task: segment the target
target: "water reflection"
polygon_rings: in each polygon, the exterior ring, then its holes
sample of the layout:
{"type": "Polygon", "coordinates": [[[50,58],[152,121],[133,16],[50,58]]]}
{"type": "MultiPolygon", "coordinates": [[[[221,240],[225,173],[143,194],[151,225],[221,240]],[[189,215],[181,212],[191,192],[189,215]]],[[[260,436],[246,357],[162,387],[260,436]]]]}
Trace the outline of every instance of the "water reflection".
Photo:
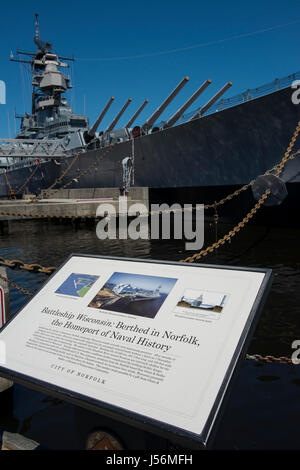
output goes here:
{"type": "MultiPolygon", "coordinates": [[[[223,264],[239,266],[268,267],[274,269],[274,281],[267,301],[248,351],[252,353],[291,356],[291,342],[300,338],[299,306],[300,302],[300,266],[299,229],[272,228],[260,226],[249,226],[238,234],[233,241],[200,262],[212,264],[223,264]]],[[[299,442],[292,437],[294,430],[298,429],[297,416],[300,412],[299,395],[300,378],[297,366],[255,364],[248,361],[243,364],[215,442],[216,448],[299,448],[299,442]]],[[[191,254],[184,251],[184,242],[176,240],[100,240],[96,237],[95,226],[74,228],[70,225],[30,221],[10,222],[10,232],[0,238],[0,256],[11,259],[20,259],[29,263],[35,262],[47,266],[58,266],[72,253],[145,258],[177,261],[191,254]]],[[[26,434],[33,436],[38,432],[50,448],[77,448],[84,443],[79,438],[78,424],[70,431],[76,413],[74,407],[17,385],[15,392],[14,416],[6,416],[6,424],[13,428],[15,423],[26,434]],[[60,442],[52,436],[51,426],[60,427],[60,442]]],[[[26,289],[33,291],[41,287],[47,276],[40,274],[8,270],[9,278],[26,289]]],[[[219,224],[217,235],[213,224],[207,224],[205,235],[206,245],[231,230],[231,225],[219,224]]],[[[15,313],[27,299],[12,288],[11,293],[11,310],[15,313]]],[[[89,423],[95,419],[89,415],[89,423]]]]}

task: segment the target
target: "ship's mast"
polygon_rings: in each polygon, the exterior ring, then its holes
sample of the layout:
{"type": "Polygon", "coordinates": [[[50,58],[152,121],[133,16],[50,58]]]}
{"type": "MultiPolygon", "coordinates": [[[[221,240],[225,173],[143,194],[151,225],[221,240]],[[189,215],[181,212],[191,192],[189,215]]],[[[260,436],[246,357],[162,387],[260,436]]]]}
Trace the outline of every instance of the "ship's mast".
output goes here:
{"type": "MultiPolygon", "coordinates": [[[[38,46],[39,42],[39,17],[37,13],[35,15],[35,38],[34,40],[37,46],[38,46]]],[[[36,113],[35,112],[35,103],[36,97],[35,88],[33,85],[32,90],[32,114],[36,113]]]]}
{"type": "Polygon", "coordinates": [[[32,97],[31,110],[32,114],[31,118],[35,122],[34,126],[37,132],[39,132],[39,114],[45,110],[49,113],[55,114],[58,107],[62,105],[62,94],[71,88],[70,79],[59,70],[70,66],[61,60],[74,61],[74,58],[62,57],[53,52],[51,43],[40,38],[39,23],[39,15],[35,13],[35,29],[34,42],[37,48],[36,52],[32,52],[17,50],[17,56],[16,60],[11,52],[10,60],[24,64],[30,64],[32,76],[32,97]]]}
{"type": "Polygon", "coordinates": [[[39,42],[39,19],[38,14],[35,14],[35,41],[37,45],[39,42]]]}

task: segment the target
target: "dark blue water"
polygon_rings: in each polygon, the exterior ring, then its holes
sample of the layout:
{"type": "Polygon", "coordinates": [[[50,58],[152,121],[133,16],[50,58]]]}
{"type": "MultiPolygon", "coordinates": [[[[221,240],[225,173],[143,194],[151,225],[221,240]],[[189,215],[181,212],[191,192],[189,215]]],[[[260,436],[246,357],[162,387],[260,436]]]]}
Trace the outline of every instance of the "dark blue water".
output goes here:
{"type": "MultiPolygon", "coordinates": [[[[240,370],[215,438],[213,447],[217,449],[299,449],[300,395],[300,366],[292,365],[263,364],[245,361],[240,370]]],[[[300,302],[300,268],[299,229],[272,228],[261,226],[249,226],[238,235],[236,239],[202,261],[207,263],[273,268],[275,275],[273,285],[267,302],[248,351],[252,353],[292,356],[291,342],[300,338],[299,306],[300,302]]],[[[184,241],[115,240],[101,241],[96,238],[94,226],[74,228],[70,225],[50,224],[42,222],[11,222],[9,235],[0,235],[0,256],[7,258],[39,263],[45,266],[57,266],[65,260],[70,253],[83,253],[170,260],[180,260],[189,254],[184,252],[184,241]]],[[[0,427],[21,433],[39,441],[48,449],[84,448],[88,433],[97,426],[115,431],[128,449],[139,448],[166,448],[169,444],[162,439],[135,429],[50,397],[17,385],[15,389],[13,409],[0,418],[0,427]]],[[[44,275],[8,270],[9,278],[31,291],[37,290],[48,277],[44,275]]],[[[207,224],[205,241],[210,244],[232,227],[219,223],[217,235],[214,226],[207,224]]],[[[17,291],[11,288],[11,311],[16,312],[27,299],[17,291]]]]}

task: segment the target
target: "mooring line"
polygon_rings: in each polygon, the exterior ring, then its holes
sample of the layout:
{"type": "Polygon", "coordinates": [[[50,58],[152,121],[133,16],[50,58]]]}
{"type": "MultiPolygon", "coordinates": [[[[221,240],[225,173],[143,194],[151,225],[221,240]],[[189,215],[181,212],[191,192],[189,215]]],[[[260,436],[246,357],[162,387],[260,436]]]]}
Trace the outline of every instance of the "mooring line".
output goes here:
{"type": "MultiPolygon", "coordinates": [[[[180,262],[193,262],[213,252],[221,246],[232,239],[251,219],[257,212],[261,207],[269,195],[270,193],[270,189],[267,189],[255,205],[241,221],[231,230],[216,242],[201,251],[196,253],[191,256],[184,259],[180,260],[180,262]]],[[[294,145],[300,131],[300,121],[299,121],[294,132],[293,136],[283,157],[280,163],[276,165],[276,169],[275,176],[279,177],[285,165],[289,159],[291,151],[294,145]]]]}

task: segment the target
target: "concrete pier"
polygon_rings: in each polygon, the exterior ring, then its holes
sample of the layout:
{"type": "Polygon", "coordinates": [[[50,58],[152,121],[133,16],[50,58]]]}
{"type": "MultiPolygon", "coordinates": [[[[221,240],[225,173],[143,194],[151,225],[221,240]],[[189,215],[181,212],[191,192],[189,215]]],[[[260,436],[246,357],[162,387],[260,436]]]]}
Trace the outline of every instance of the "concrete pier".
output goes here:
{"type": "Polygon", "coordinates": [[[120,190],[117,188],[93,188],[53,190],[46,193],[44,198],[38,200],[28,198],[20,200],[0,201],[0,221],[20,219],[27,219],[59,217],[80,218],[89,218],[96,217],[96,212],[99,205],[106,203],[111,204],[115,211],[117,217],[121,211],[123,213],[124,202],[127,200],[127,206],[128,208],[134,204],[143,204],[149,211],[149,192],[147,187],[131,187],[127,196],[121,196],[121,205],[120,202],[120,190]]]}

